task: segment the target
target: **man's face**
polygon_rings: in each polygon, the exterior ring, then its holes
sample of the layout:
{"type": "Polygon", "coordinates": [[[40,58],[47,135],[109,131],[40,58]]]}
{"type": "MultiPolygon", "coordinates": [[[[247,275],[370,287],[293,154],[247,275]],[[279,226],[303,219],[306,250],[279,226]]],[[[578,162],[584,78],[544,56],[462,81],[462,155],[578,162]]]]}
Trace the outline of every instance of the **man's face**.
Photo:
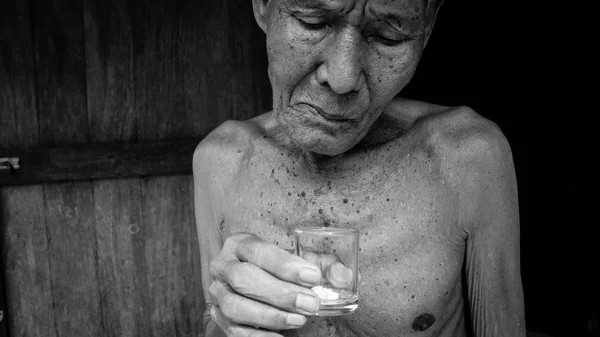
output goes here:
{"type": "Polygon", "coordinates": [[[274,112],[282,132],[294,146],[313,152],[328,155],[337,155],[351,148],[361,140],[386,106],[411,79],[420,58],[430,20],[426,18],[424,0],[271,0],[268,5],[265,19],[269,62],[269,74],[273,90],[274,112]]]}

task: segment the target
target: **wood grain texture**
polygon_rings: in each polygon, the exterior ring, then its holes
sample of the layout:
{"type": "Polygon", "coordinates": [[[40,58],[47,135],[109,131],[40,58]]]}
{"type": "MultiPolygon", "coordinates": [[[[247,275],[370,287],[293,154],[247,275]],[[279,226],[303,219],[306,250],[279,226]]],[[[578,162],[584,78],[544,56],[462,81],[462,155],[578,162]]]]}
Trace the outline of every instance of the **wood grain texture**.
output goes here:
{"type": "Polygon", "coordinates": [[[142,191],[139,179],[120,179],[94,182],[94,206],[96,225],[98,252],[99,277],[101,292],[102,319],[104,323],[104,331],[107,336],[121,336],[125,337],[152,336],[148,306],[149,286],[146,276],[149,267],[145,255],[146,247],[153,242],[148,226],[143,220],[141,203],[140,203],[142,191]]]}
{"type": "Polygon", "coordinates": [[[47,148],[25,151],[0,151],[0,157],[16,157],[20,159],[20,168],[16,170],[0,170],[0,184],[5,186],[96,179],[125,178],[160,175],[185,174],[192,174],[191,158],[198,141],[191,141],[178,141],[137,144],[125,143],[81,144],[65,147],[47,148]]]}
{"type": "Polygon", "coordinates": [[[193,138],[193,131],[190,126],[190,119],[184,109],[182,71],[179,54],[182,50],[179,42],[177,1],[169,1],[151,2],[140,0],[130,0],[129,4],[133,15],[133,40],[136,110],[139,126],[139,141],[144,142],[171,139],[193,138]]]}
{"type": "MultiPolygon", "coordinates": [[[[104,330],[118,336],[196,336],[202,331],[201,318],[204,303],[201,296],[199,269],[193,266],[199,260],[197,244],[189,232],[194,229],[189,204],[189,186],[182,188],[181,181],[189,182],[190,176],[144,179],[144,185],[140,179],[94,182],[94,193],[97,219],[96,223],[99,240],[99,262],[101,273],[101,287],[106,298],[102,303],[104,320],[113,322],[104,330]],[[117,296],[121,305],[111,304],[117,296]],[[156,217],[147,214],[157,208],[156,217]],[[178,193],[168,193],[174,189],[178,193]]],[[[133,101],[124,101],[132,106],[132,114],[125,116],[126,121],[136,121],[138,133],[119,133],[118,119],[111,119],[99,112],[95,126],[91,124],[90,133],[98,133],[101,128],[105,133],[91,137],[108,141],[139,141],[143,143],[194,136],[198,136],[183,105],[182,71],[179,67],[177,9],[175,4],[164,2],[155,4],[138,1],[129,1],[127,8],[115,7],[122,17],[122,29],[126,32],[130,29],[134,54],[132,60],[134,78],[120,76],[121,86],[134,88],[133,101]],[[127,28],[129,18],[136,24],[127,28]]],[[[157,150],[164,156],[177,159],[167,161],[172,169],[180,169],[182,173],[190,173],[192,152],[198,140],[159,150],[155,143],[145,148],[157,150]]],[[[88,107],[121,103],[120,90],[108,89],[103,97],[88,96],[88,107]],[[92,103],[96,99],[103,99],[99,104],[92,103]]],[[[109,63],[97,65],[98,73],[107,74],[111,72],[109,63]]],[[[123,62],[127,53],[123,52],[110,62],[123,62]]],[[[116,39],[107,34],[106,44],[116,39]]],[[[97,45],[88,43],[88,50],[96,49],[97,45]]],[[[88,83],[98,81],[88,75],[88,83]]],[[[155,160],[155,166],[166,161],[155,160]]],[[[96,114],[95,109],[90,109],[89,114],[96,114]]],[[[86,29],[95,27],[86,23],[86,29]]],[[[85,7],[97,9],[98,5],[85,7]]],[[[124,44],[122,40],[111,43],[124,44]]]]}
{"type": "MultiPolygon", "coordinates": [[[[24,166],[35,163],[46,176],[20,181],[25,183],[69,179],[68,183],[2,188],[0,195],[2,241],[9,292],[8,307],[15,312],[7,317],[16,336],[200,336],[204,306],[193,212],[193,183],[191,175],[110,180],[104,178],[138,175],[190,173],[193,148],[212,129],[228,119],[248,119],[270,109],[270,98],[263,33],[255,25],[250,2],[181,0],[150,2],[139,0],[118,1],[72,0],[18,2],[2,3],[2,43],[0,77],[0,149],[21,152],[24,166]]],[[[0,174],[0,186],[8,180],[0,174]]]]}
{"type": "MultiPolygon", "coordinates": [[[[148,267],[147,275],[150,325],[155,336],[195,336],[202,332],[202,315],[204,308],[199,267],[199,254],[192,211],[189,207],[193,195],[189,187],[190,175],[144,179],[142,187],[144,193],[142,197],[143,223],[147,225],[148,235],[154,239],[146,246],[145,255],[148,267]]],[[[193,128],[193,111],[185,109],[183,89],[182,47],[180,41],[180,24],[181,2],[171,2],[153,3],[136,0],[135,4],[136,12],[133,39],[135,55],[135,87],[140,141],[145,142],[157,140],[191,138],[199,136],[193,128]]]]}
{"type": "MultiPolygon", "coordinates": [[[[5,289],[4,280],[5,278],[3,269],[0,269],[0,337],[8,337],[7,319],[6,317],[8,312],[7,311],[6,301],[4,292],[6,288],[5,289]]],[[[0,266],[5,265],[0,260],[0,266]]]]}
{"type": "Polygon", "coordinates": [[[189,121],[194,124],[194,129],[204,134],[229,119],[244,120],[270,110],[272,101],[267,69],[265,35],[255,22],[250,1],[202,1],[184,0],[182,4],[180,19],[181,44],[183,52],[181,53],[183,72],[185,107],[191,117],[189,121]]]}
{"type": "Polygon", "coordinates": [[[44,208],[48,241],[48,252],[50,260],[50,275],[57,335],[62,337],[81,336],[103,336],[103,323],[100,304],[101,297],[98,273],[94,208],[92,197],[92,187],[90,182],[54,184],[44,186],[45,203],[44,208]]]}
{"type": "MultiPolygon", "coordinates": [[[[56,337],[49,277],[48,257],[46,251],[45,228],[42,189],[39,185],[26,188],[0,188],[0,267],[3,272],[3,285],[0,289],[6,297],[6,302],[0,303],[3,311],[3,318],[0,324],[0,336],[10,331],[13,336],[56,337]]],[[[34,60],[32,50],[32,32],[31,9],[29,1],[8,0],[0,2],[0,149],[7,148],[29,149],[39,146],[38,125],[36,105],[34,60]]]]}
{"type": "MultiPolygon", "coordinates": [[[[148,195],[149,188],[139,179],[94,181],[94,197],[101,287],[102,291],[102,311],[105,333],[114,336],[195,336],[200,331],[194,322],[198,304],[188,305],[196,296],[180,287],[170,292],[160,292],[160,299],[166,299],[158,310],[154,304],[156,293],[169,287],[171,277],[156,277],[155,271],[181,277],[194,285],[192,259],[180,254],[179,243],[176,253],[155,250],[164,248],[160,243],[165,240],[155,228],[163,228],[168,232],[190,224],[187,220],[147,217],[148,208],[142,206],[142,195],[148,195]],[[165,264],[163,259],[149,259],[148,251],[168,256],[185,266],[177,269],[177,273],[171,273],[172,268],[165,264]],[[179,303],[184,303],[184,310],[179,310],[179,303]]],[[[129,72],[114,70],[115,64],[126,64],[134,57],[127,53],[127,44],[132,46],[130,33],[133,29],[130,22],[129,9],[135,13],[145,9],[132,2],[126,7],[119,5],[86,1],[86,21],[101,21],[97,10],[107,10],[120,20],[109,27],[102,27],[102,23],[86,23],[86,35],[100,37],[87,44],[91,56],[104,54],[94,66],[94,73],[101,75],[93,78],[88,71],[87,86],[104,89],[104,95],[88,95],[89,118],[95,122],[90,125],[91,138],[109,142],[120,141],[138,141],[138,128],[144,136],[157,131],[156,137],[143,137],[144,144],[130,144],[135,153],[122,147],[114,153],[124,169],[130,172],[132,168],[139,167],[138,175],[152,166],[152,171],[160,174],[191,173],[191,156],[198,141],[184,142],[145,143],[150,140],[158,140],[181,131],[185,121],[184,110],[158,110],[156,106],[164,108],[170,106],[169,94],[173,91],[181,90],[181,82],[168,80],[163,83],[147,83],[146,71],[150,73],[149,77],[162,82],[165,69],[169,69],[168,64],[146,63],[135,76],[141,85],[135,86],[132,67],[129,72]],[[122,111],[105,113],[100,107],[120,107],[128,112],[121,116],[122,111]],[[132,164],[130,158],[145,157],[142,165],[132,164]],[[177,125],[162,125],[170,119],[179,116],[177,125]],[[128,91],[134,87],[142,96],[134,95],[128,91]],[[172,133],[164,136],[160,130],[170,129],[172,133]],[[110,51],[116,46],[122,51],[118,54],[110,51]],[[124,122],[129,132],[124,132],[120,122],[124,122]],[[113,73],[119,77],[114,81],[109,80],[113,73]],[[152,98],[150,102],[144,102],[148,94],[152,98]],[[110,34],[101,30],[108,30],[116,30],[110,34]],[[134,129],[128,127],[136,122],[134,129]],[[123,90],[129,94],[123,97],[123,90]],[[134,109],[142,105],[144,109],[134,109]]],[[[144,198],[145,202],[156,207],[177,207],[178,199],[164,203],[162,195],[149,198],[144,198]]],[[[177,241],[192,244],[184,231],[175,230],[177,241]]],[[[152,33],[142,29],[137,33],[151,40],[157,38],[151,34],[159,29],[151,26],[152,33]]],[[[159,34],[158,43],[176,44],[177,42],[159,34]]],[[[171,71],[166,78],[180,76],[175,69],[171,71]]],[[[152,60],[157,56],[153,50],[146,58],[152,60]]],[[[148,182],[161,181],[169,178],[147,179],[148,182]]],[[[110,172],[120,171],[117,167],[111,167],[110,172]]],[[[168,49],[164,55],[168,56],[172,53],[168,49]]],[[[93,57],[89,62],[95,64],[93,57]]]]}
{"type": "Polygon", "coordinates": [[[271,110],[272,106],[272,95],[267,71],[268,67],[266,55],[266,37],[255,21],[251,2],[247,1],[241,3],[234,1],[228,1],[228,7],[226,13],[229,23],[229,29],[228,33],[230,40],[228,51],[231,56],[231,62],[229,66],[231,70],[231,86],[232,94],[237,97],[237,104],[229,117],[238,120],[245,120],[271,110]]]}
{"type": "Polygon", "coordinates": [[[86,111],[85,54],[82,18],[82,5],[80,0],[63,0],[50,2],[41,0],[34,0],[32,9],[34,26],[34,49],[36,72],[36,84],[40,142],[40,146],[50,146],[64,144],[84,143],[88,141],[88,119],[86,111]]]}
{"type": "Polygon", "coordinates": [[[56,333],[55,316],[48,249],[48,240],[45,223],[43,194],[41,186],[29,186],[27,187],[5,187],[0,190],[0,228],[4,233],[1,246],[5,264],[2,268],[5,272],[8,304],[8,315],[4,318],[8,320],[11,336],[51,337],[58,337],[56,333]]]}
{"type": "Polygon", "coordinates": [[[132,24],[128,6],[125,1],[111,0],[113,1],[84,0],[83,3],[86,67],[87,108],[89,120],[89,138],[92,143],[113,142],[137,142],[137,115],[134,110],[134,88],[133,65],[132,24]]]}
{"type": "MultiPolygon", "coordinates": [[[[97,259],[95,222],[92,184],[87,182],[44,185],[44,210],[48,241],[48,250],[56,330],[57,336],[103,336],[103,323],[101,314],[97,259]]],[[[32,1],[32,17],[34,25],[33,51],[35,56],[37,97],[40,145],[44,147],[89,142],[88,121],[86,95],[86,69],[82,2],[78,0],[59,0],[50,2],[32,1]]]]}
{"type": "Polygon", "coordinates": [[[155,239],[146,246],[145,257],[149,268],[147,273],[149,296],[148,306],[152,329],[156,336],[196,336],[203,331],[202,318],[204,307],[201,285],[199,256],[195,228],[192,218],[191,199],[193,195],[190,189],[191,176],[175,176],[171,177],[148,179],[143,186],[145,193],[142,197],[142,204],[144,223],[148,224],[148,235],[155,239]]]}
{"type": "Polygon", "coordinates": [[[8,0],[0,2],[0,149],[13,148],[31,148],[39,145],[36,105],[34,62],[33,62],[30,8],[28,1],[8,0]]]}

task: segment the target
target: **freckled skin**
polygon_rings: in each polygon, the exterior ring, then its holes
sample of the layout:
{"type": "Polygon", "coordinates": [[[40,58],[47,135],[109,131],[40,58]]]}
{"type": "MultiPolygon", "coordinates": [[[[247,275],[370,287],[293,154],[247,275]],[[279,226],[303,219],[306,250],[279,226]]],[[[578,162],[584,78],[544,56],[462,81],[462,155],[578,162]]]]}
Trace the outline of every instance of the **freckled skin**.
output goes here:
{"type": "Polygon", "coordinates": [[[323,154],[334,155],[348,150],[364,137],[370,126],[389,102],[409,81],[415,70],[424,45],[424,32],[411,31],[411,40],[393,49],[373,42],[371,37],[365,38],[360,26],[373,15],[363,14],[373,7],[381,12],[390,7],[400,7],[401,12],[419,16],[420,10],[407,11],[405,1],[383,3],[362,1],[347,1],[343,7],[344,19],[356,25],[347,23],[337,28],[328,28],[318,31],[306,30],[294,15],[298,12],[298,7],[287,5],[287,1],[273,1],[266,17],[268,23],[266,27],[269,62],[269,72],[272,82],[275,117],[278,123],[278,132],[287,134],[287,141],[296,147],[323,154]],[[352,126],[333,129],[315,128],[315,121],[305,122],[308,112],[304,109],[297,110],[298,103],[309,102],[331,114],[357,119],[352,126]],[[273,9],[278,5],[280,10],[273,9]]]}
{"type": "MultiPolygon", "coordinates": [[[[199,146],[194,157],[194,184],[210,197],[196,198],[196,219],[200,241],[205,298],[211,304],[209,262],[222,250],[224,239],[237,232],[249,232],[286,250],[294,250],[292,230],[299,226],[353,227],[361,230],[359,266],[361,276],[359,308],[352,314],[329,318],[310,316],[302,328],[276,331],[285,336],[319,337],[466,336],[470,330],[477,336],[526,336],[519,262],[518,211],[515,176],[509,145],[497,126],[465,107],[446,107],[403,99],[396,96],[411,79],[431,30],[436,11],[420,0],[323,0],[335,15],[328,27],[312,30],[319,19],[291,0],[253,1],[257,21],[266,34],[274,109],[247,121],[229,121],[212,132],[199,146]],[[376,26],[377,18],[391,12],[404,16],[407,23],[402,35],[376,26]],[[321,116],[319,109],[330,118],[347,118],[353,121],[336,123],[321,116]],[[403,41],[390,47],[381,35],[403,41]],[[313,25],[302,25],[301,19],[313,25]]],[[[209,321],[207,337],[224,336],[222,331],[209,321]]]]}

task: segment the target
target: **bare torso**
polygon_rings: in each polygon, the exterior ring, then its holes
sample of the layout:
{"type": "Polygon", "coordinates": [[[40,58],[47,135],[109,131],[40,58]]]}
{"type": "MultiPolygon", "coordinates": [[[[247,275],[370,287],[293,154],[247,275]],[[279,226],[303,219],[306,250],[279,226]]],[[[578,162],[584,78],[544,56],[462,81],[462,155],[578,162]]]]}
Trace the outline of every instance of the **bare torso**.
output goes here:
{"type": "Polygon", "coordinates": [[[432,106],[424,107],[422,103],[405,101],[398,109],[398,126],[405,129],[398,136],[376,145],[360,145],[345,153],[325,167],[310,165],[299,151],[280,146],[268,136],[268,124],[272,122],[269,112],[248,122],[236,122],[236,127],[244,130],[244,146],[235,151],[238,160],[224,189],[223,221],[220,228],[222,239],[237,231],[250,232],[285,249],[293,249],[293,229],[300,226],[354,227],[360,229],[359,271],[361,275],[359,309],[346,316],[327,318],[313,316],[302,329],[283,331],[284,336],[338,336],[342,337],[361,336],[466,336],[462,273],[465,256],[465,237],[459,223],[459,202],[457,186],[453,181],[455,174],[448,163],[453,147],[453,131],[464,133],[475,118],[480,125],[484,120],[471,112],[432,106]]]}

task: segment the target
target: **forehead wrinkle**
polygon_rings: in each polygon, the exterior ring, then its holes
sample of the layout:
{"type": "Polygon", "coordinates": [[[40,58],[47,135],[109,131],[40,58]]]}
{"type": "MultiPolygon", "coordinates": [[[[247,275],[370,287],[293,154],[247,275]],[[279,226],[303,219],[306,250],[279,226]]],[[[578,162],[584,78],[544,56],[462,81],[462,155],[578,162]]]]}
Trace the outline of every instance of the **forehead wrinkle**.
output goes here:
{"type": "Polygon", "coordinates": [[[349,15],[348,20],[358,25],[362,21],[361,16],[368,20],[369,18],[384,22],[393,27],[401,29],[419,30],[423,28],[425,23],[423,14],[425,13],[424,7],[430,0],[389,0],[385,1],[379,0],[282,0],[288,6],[321,11],[344,16],[349,15]]]}
{"type": "MultiPolygon", "coordinates": [[[[400,6],[384,6],[382,9],[376,10],[370,2],[365,9],[365,13],[369,14],[377,20],[393,24],[399,27],[412,28],[417,28],[414,26],[422,26],[424,17],[423,16],[424,10],[420,8],[410,11],[399,9],[400,6]]],[[[404,9],[411,5],[406,5],[404,9]]]]}
{"type": "Polygon", "coordinates": [[[390,1],[386,1],[381,4],[382,1],[368,1],[366,8],[370,13],[377,14],[379,18],[388,15],[393,17],[410,20],[420,17],[424,14],[426,5],[430,1],[426,0],[420,0],[416,1],[412,0],[394,0],[390,1]]]}

